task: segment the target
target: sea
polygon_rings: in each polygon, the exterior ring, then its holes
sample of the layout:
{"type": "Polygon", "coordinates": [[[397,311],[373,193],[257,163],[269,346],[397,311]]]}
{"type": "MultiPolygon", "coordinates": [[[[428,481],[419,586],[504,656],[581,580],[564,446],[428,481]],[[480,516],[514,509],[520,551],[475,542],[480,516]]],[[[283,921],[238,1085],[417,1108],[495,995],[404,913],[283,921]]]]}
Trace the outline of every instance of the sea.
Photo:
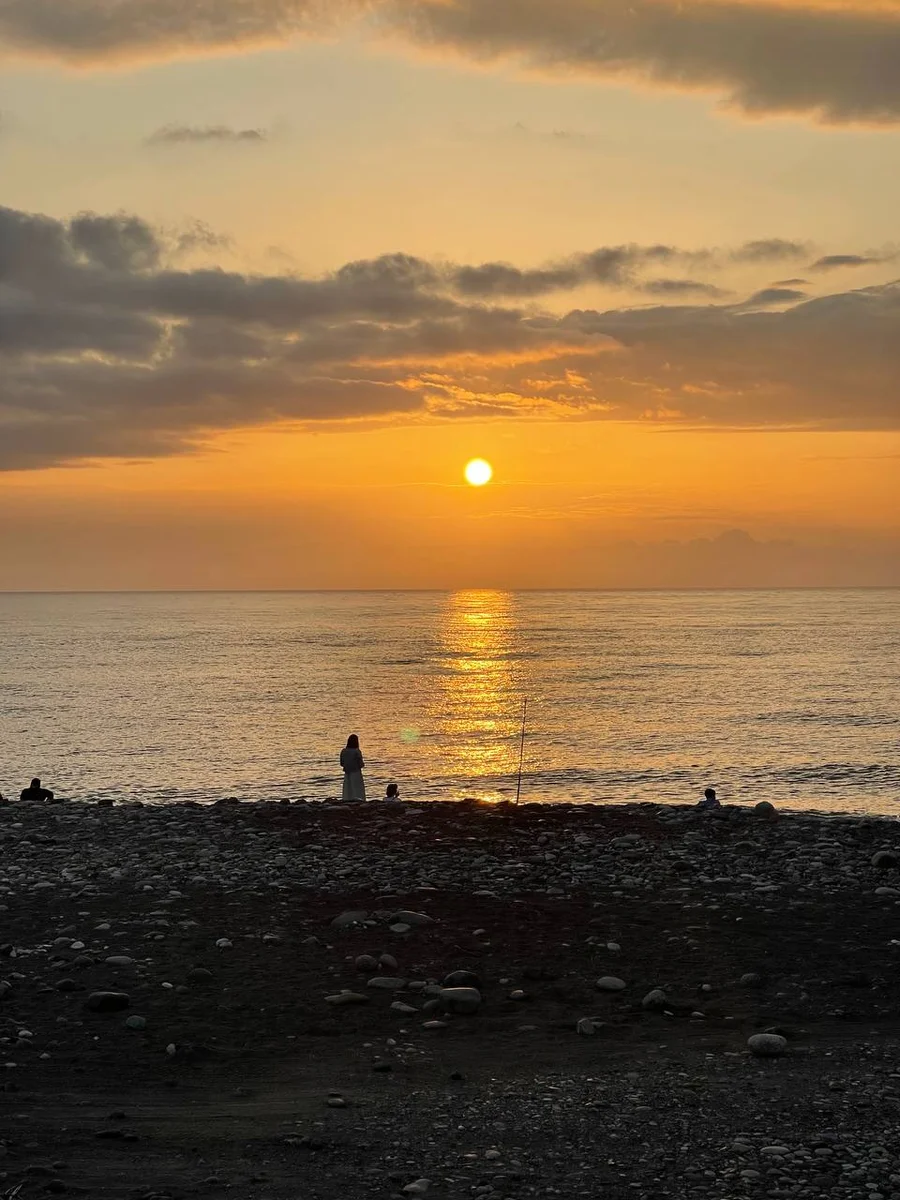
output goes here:
{"type": "Polygon", "coordinates": [[[389,780],[398,782],[404,800],[464,799],[531,802],[692,803],[711,785],[726,803],[753,804],[764,799],[787,808],[900,814],[900,590],[608,592],[520,592],[466,590],[454,592],[51,594],[0,594],[0,793],[15,796],[34,775],[66,799],[91,801],[107,796],[147,802],[302,799],[323,800],[340,794],[339,752],[351,732],[361,737],[369,798],[381,797],[389,780]]]}

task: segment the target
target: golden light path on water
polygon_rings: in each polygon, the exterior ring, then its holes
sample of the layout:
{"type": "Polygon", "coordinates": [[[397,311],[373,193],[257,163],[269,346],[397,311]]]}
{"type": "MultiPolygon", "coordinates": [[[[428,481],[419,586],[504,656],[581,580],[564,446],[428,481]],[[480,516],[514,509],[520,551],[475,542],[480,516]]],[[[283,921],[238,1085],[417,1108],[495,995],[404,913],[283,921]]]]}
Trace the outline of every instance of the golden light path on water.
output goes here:
{"type": "Polygon", "coordinates": [[[470,779],[480,799],[499,800],[505,796],[494,787],[485,788],[485,783],[502,776],[507,783],[517,769],[518,736],[522,699],[522,668],[517,653],[517,625],[514,596],[507,592],[486,590],[457,592],[447,597],[440,624],[441,655],[438,674],[439,690],[430,706],[430,717],[441,727],[446,763],[453,775],[470,779]]]}

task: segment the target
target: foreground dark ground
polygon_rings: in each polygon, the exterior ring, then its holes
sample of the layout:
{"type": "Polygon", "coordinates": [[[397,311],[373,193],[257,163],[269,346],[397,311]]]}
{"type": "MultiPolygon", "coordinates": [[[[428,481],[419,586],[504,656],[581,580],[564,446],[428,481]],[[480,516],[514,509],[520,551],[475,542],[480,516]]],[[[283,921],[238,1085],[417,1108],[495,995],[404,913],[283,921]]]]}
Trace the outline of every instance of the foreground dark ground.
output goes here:
{"type": "Polygon", "coordinates": [[[448,805],[352,808],[272,805],[103,810],[74,806],[0,809],[0,1011],[0,1196],[21,1186],[20,1195],[323,1197],[422,1195],[441,1197],[847,1197],[900,1197],[900,872],[877,852],[900,852],[900,830],[894,821],[785,816],[771,823],[739,810],[716,820],[691,811],[642,807],[485,809],[448,805]],[[483,1001],[473,1016],[431,1011],[423,987],[459,969],[477,974],[483,1001]],[[768,1029],[789,1039],[784,1057],[758,1060],[747,1052],[747,1037],[768,1029]],[[114,1013],[90,1012],[86,998],[104,989],[128,994],[128,1007],[114,1013]],[[428,915],[432,922],[397,931],[399,909],[428,915]],[[359,970],[356,958],[384,954],[396,961],[359,970]],[[605,975],[627,983],[615,994],[596,988],[605,975]],[[341,929],[332,923],[348,911],[367,916],[341,929]],[[657,987],[666,1001],[650,1009],[641,1002],[657,987]],[[379,977],[406,983],[396,991],[370,985],[379,977]],[[343,989],[364,1001],[334,1004],[343,989]]]}

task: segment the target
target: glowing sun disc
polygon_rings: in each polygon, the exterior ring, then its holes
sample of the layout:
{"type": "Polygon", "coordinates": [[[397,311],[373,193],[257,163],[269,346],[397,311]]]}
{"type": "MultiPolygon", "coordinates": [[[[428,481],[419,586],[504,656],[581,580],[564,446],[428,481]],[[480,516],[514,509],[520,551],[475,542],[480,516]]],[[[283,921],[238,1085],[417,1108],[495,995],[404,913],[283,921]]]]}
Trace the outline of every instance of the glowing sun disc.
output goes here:
{"type": "Polygon", "coordinates": [[[493,476],[493,469],[487,461],[483,459],[473,459],[467,464],[464,472],[466,481],[474,487],[481,487],[490,482],[493,476]]]}

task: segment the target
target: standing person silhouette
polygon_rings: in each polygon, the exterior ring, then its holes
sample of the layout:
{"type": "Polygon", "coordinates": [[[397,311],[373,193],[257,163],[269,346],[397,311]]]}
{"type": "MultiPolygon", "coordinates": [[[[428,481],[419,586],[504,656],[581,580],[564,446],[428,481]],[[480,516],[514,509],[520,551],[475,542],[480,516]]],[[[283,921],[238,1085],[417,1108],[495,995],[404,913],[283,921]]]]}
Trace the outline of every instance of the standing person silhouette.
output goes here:
{"type": "Polygon", "coordinates": [[[359,737],[352,733],[348,738],[346,746],[340,753],[340,764],[344,772],[342,799],[346,802],[364,802],[366,798],[365,782],[362,772],[365,763],[359,747],[359,737]]]}

